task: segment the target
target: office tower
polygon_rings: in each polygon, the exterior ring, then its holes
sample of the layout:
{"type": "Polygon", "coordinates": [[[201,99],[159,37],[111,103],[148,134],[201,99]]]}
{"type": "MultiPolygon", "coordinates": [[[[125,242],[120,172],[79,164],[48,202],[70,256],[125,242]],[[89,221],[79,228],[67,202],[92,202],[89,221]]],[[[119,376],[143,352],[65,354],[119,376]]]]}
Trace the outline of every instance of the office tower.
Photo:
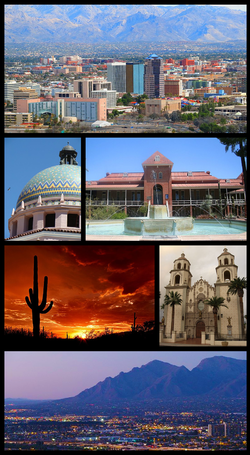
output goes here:
{"type": "Polygon", "coordinates": [[[126,65],[126,92],[138,94],[140,95],[144,93],[144,64],[128,63],[126,65]]]}
{"type": "Polygon", "coordinates": [[[117,92],[121,92],[125,93],[126,91],[126,63],[120,62],[114,62],[112,63],[108,63],[107,66],[107,80],[112,83],[112,90],[116,90],[117,92]]]}
{"type": "Polygon", "coordinates": [[[164,81],[163,64],[163,60],[155,54],[151,54],[148,58],[146,58],[144,69],[144,91],[149,98],[153,98],[164,97],[164,81]]]}

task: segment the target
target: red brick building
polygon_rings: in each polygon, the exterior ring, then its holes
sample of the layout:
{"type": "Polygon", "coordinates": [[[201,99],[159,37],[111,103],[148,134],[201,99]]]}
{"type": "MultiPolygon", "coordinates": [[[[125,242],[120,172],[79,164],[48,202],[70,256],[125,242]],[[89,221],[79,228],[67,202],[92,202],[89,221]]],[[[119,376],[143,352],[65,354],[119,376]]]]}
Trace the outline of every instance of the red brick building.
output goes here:
{"type": "Polygon", "coordinates": [[[164,205],[168,203],[170,215],[177,214],[181,216],[188,215],[195,216],[202,213],[201,209],[209,196],[211,204],[218,209],[220,203],[219,199],[221,194],[223,214],[229,214],[233,203],[237,214],[241,216],[245,203],[243,174],[240,174],[237,178],[221,179],[210,174],[210,171],[192,171],[172,172],[173,163],[161,153],[157,151],[142,163],[143,172],[119,173],[107,173],[105,177],[97,181],[86,181],[86,203],[88,206],[105,205],[122,206],[127,213],[128,207],[138,206],[142,206],[150,203],[152,205],[164,205]]]}

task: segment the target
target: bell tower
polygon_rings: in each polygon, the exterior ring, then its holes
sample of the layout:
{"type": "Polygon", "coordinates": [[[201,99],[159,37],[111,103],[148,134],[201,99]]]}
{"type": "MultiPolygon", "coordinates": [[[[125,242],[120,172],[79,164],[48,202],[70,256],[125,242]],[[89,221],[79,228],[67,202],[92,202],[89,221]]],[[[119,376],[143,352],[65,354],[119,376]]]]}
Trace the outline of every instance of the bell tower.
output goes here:
{"type": "Polygon", "coordinates": [[[227,294],[230,282],[236,278],[237,278],[237,273],[238,267],[234,261],[234,255],[229,252],[227,248],[224,248],[220,256],[218,256],[218,265],[216,268],[217,280],[215,284],[215,296],[224,298],[224,303],[229,308],[221,307],[218,312],[219,316],[218,321],[218,331],[222,334],[227,334],[227,327],[229,323],[228,318],[231,318],[232,329],[233,335],[241,335],[240,312],[239,298],[238,295],[227,294]]]}
{"type": "Polygon", "coordinates": [[[173,163],[161,153],[157,151],[152,155],[145,161],[142,164],[144,171],[144,201],[149,203],[149,200],[151,205],[166,205],[166,200],[168,203],[169,211],[171,217],[172,213],[172,178],[171,174],[173,163]]]}
{"type": "MultiPolygon", "coordinates": [[[[192,275],[190,271],[190,263],[186,257],[183,252],[180,257],[174,261],[174,266],[170,273],[170,279],[169,284],[165,287],[167,295],[172,291],[180,294],[182,301],[182,305],[175,305],[175,316],[174,329],[178,332],[184,331],[185,327],[185,317],[186,309],[188,298],[188,291],[191,286],[191,281],[192,275]]],[[[172,313],[172,307],[165,306],[164,311],[166,311],[164,315],[166,323],[166,331],[170,332],[171,321],[172,313]]]]}

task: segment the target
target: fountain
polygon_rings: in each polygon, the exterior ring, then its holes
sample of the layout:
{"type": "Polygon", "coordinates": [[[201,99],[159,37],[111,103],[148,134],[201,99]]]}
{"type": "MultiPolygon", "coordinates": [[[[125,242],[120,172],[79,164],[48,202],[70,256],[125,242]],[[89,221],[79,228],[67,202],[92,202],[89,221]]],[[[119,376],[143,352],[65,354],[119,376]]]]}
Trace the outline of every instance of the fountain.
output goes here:
{"type": "Polygon", "coordinates": [[[166,205],[153,205],[149,204],[147,217],[141,217],[135,218],[129,217],[124,220],[124,230],[125,234],[158,235],[164,234],[165,235],[175,236],[179,232],[177,231],[192,230],[193,228],[193,217],[170,217],[169,212],[168,201],[166,201],[166,205]]]}

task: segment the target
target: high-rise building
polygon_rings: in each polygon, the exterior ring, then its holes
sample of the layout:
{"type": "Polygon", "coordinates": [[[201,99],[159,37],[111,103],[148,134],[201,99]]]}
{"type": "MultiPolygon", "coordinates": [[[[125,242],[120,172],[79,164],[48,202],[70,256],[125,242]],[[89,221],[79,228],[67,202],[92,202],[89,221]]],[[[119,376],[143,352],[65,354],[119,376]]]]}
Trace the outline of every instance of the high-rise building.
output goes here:
{"type": "Polygon", "coordinates": [[[113,62],[107,64],[107,80],[112,83],[112,90],[116,90],[117,92],[121,92],[125,93],[126,91],[126,63],[124,62],[113,62]]]}
{"type": "Polygon", "coordinates": [[[127,63],[126,66],[126,92],[139,94],[140,95],[144,93],[144,64],[131,63],[127,63]]]}
{"type": "Polygon", "coordinates": [[[149,98],[155,98],[164,97],[164,81],[163,64],[163,60],[155,54],[151,54],[145,61],[144,70],[144,91],[149,98]]]}

